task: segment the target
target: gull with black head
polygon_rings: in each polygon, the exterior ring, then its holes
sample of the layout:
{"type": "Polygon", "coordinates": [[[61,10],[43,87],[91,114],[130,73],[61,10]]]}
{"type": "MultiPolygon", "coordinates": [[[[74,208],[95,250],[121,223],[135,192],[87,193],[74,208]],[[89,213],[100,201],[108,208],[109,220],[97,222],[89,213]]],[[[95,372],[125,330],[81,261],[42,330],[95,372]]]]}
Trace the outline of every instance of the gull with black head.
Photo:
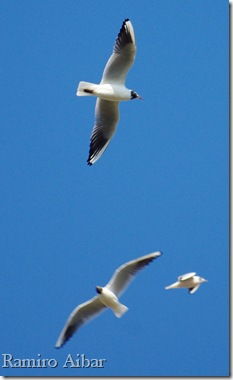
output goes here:
{"type": "Polygon", "coordinates": [[[116,317],[120,318],[128,309],[126,306],[120,303],[118,298],[134,278],[137,273],[138,272],[155,259],[161,255],[161,252],[157,251],[128,262],[119,267],[114,273],[111,279],[105,287],[96,286],[96,291],[98,295],[76,307],[70,315],[56,343],[56,348],[62,347],[67,340],[83,325],[108,308],[112,309],[116,317]]]}
{"type": "Polygon", "coordinates": [[[96,96],[97,98],[95,109],[95,120],[94,127],[91,134],[89,155],[87,161],[88,165],[94,164],[101,156],[108,146],[116,130],[116,128],[119,118],[118,106],[120,101],[124,101],[137,98],[142,99],[135,91],[126,88],[125,83],[127,74],[134,62],[136,50],[135,38],[133,26],[129,19],[125,19],[114,45],[113,52],[108,61],[105,67],[100,84],[95,84],[88,82],[81,81],[79,84],[76,95],[79,96],[96,96]]]}

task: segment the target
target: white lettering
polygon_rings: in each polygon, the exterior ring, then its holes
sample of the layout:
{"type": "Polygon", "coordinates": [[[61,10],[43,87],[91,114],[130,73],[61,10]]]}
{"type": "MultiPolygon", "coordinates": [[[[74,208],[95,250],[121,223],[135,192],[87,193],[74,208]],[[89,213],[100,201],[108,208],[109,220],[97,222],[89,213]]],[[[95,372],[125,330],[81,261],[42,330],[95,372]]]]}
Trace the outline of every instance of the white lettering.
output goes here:
{"type": "Polygon", "coordinates": [[[63,368],[91,368],[104,368],[104,364],[102,364],[108,360],[105,359],[90,359],[86,358],[84,354],[77,354],[78,359],[74,360],[71,354],[69,354],[66,359],[65,364],[64,362],[63,368]]]}
{"type": "MultiPolygon", "coordinates": [[[[15,358],[15,360],[11,354],[2,354],[4,361],[2,367],[3,368],[45,368],[49,367],[53,368],[58,366],[58,362],[54,359],[53,358],[49,359],[21,359],[15,358]]],[[[38,357],[42,356],[38,353],[38,357]]]]}
{"type": "Polygon", "coordinates": [[[71,354],[69,354],[64,365],[63,364],[63,368],[67,368],[68,367],[67,364],[71,363],[70,367],[73,368],[71,367],[76,367],[72,357],[71,354]]]}
{"type": "MultiPolygon", "coordinates": [[[[3,363],[2,368],[48,368],[46,367],[54,368],[58,366],[57,360],[53,358],[47,359],[49,358],[41,358],[41,354],[39,354],[37,359],[24,358],[22,359],[18,358],[14,358],[12,354],[2,354],[3,358],[3,363]]],[[[78,354],[75,360],[70,353],[68,355],[62,368],[104,368],[104,363],[108,360],[104,359],[98,359],[94,358],[90,359],[85,356],[85,354],[78,354]]]]}
{"type": "Polygon", "coordinates": [[[14,367],[14,366],[11,362],[11,361],[13,358],[11,354],[2,354],[4,358],[4,363],[2,367],[3,368],[9,368],[8,364],[6,363],[9,362],[10,366],[10,367],[14,367]],[[8,357],[10,358],[7,358],[8,357]]]}

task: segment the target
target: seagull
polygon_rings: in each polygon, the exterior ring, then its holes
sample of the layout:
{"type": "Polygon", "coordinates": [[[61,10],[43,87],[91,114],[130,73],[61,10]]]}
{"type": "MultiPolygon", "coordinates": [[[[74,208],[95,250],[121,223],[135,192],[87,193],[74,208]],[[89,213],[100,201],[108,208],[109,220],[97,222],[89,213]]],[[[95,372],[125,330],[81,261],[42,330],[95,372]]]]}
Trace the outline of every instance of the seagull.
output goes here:
{"type": "Polygon", "coordinates": [[[114,273],[111,279],[105,287],[96,286],[96,291],[98,295],[76,307],[70,315],[56,343],[55,347],[58,348],[62,347],[67,340],[83,325],[88,322],[107,308],[105,307],[112,309],[113,313],[119,318],[129,309],[127,307],[119,302],[118,298],[123,292],[138,272],[151,262],[162,254],[160,251],[157,251],[128,262],[119,267],[114,273]]]}
{"type": "Polygon", "coordinates": [[[142,99],[135,91],[126,88],[125,85],[126,75],[134,62],[136,49],[134,32],[132,24],[129,19],[125,19],[119,33],[113,48],[113,52],[108,61],[105,67],[100,84],[95,84],[88,82],[81,81],[79,84],[76,95],[79,96],[97,96],[97,99],[95,109],[95,120],[94,127],[91,134],[89,156],[87,161],[88,165],[94,164],[101,156],[108,146],[116,130],[116,128],[119,118],[118,106],[119,102],[137,98],[142,99]]]}
{"type": "Polygon", "coordinates": [[[165,287],[165,289],[185,288],[187,288],[189,289],[189,294],[192,294],[197,291],[201,284],[201,283],[205,282],[209,282],[207,280],[199,276],[198,275],[197,277],[195,272],[191,272],[180,276],[178,278],[178,282],[176,282],[174,283],[169,286],[165,287]]]}

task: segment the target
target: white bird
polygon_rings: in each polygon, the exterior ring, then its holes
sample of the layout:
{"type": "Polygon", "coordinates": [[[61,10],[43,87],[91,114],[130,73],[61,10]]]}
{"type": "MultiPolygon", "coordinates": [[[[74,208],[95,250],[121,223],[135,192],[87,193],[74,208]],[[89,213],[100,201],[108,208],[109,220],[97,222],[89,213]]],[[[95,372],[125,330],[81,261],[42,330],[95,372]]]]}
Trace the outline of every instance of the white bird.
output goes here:
{"type": "Polygon", "coordinates": [[[123,101],[137,98],[142,99],[137,93],[125,87],[125,81],[127,73],[134,62],[136,49],[134,32],[132,24],[127,18],[124,22],[114,45],[113,52],[108,61],[105,67],[100,84],[95,84],[82,81],[79,84],[76,95],[79,96],[97,96],[95,111],[95,124],[91,134],[89,156],[87,161],[88,165],[94,164],[101,156],[109,144],[111,139],[114,135],[119,118],[118,105],[120,101],[123,101]]]}
{"type": "Polygon", "coordinates": [[[191,272],[180,276],[178,278],[178,282],[176,282],[164,288],[167,289],[183,288],[187,288],[189,289],[189,293],[192,294],[197,291],[201,284],[201,283],[205,282],[209,282],[203,278],[199,276],[198,275],[197,277],[195,272],[191,272]]]}
{"type": "Polygon", "coordinates": [[[70,315],[54,347],[59,348],[83,325],[95,317],[100,313],[105,310],[106,307],[110,308],[119,319],[128,309],[127,307],[119,302],[118,298],[133,279],[136,273],[162,254],[161,252],[157,251],[126,263],[118,268],[114,273],[108,284],[104,287],[96,286],[97,295],[88,301],[77,306],[70,315]]]}

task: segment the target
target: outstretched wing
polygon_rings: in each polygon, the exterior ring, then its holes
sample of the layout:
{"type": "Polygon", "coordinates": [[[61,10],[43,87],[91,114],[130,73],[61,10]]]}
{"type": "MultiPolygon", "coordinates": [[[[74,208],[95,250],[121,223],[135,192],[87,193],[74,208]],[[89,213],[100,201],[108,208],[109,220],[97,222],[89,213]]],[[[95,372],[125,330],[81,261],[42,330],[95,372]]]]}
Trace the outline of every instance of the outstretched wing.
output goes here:
{"type": "Polygon", "coordinates": [[[189,294],[192,294],[196,292],[200,286],[200,284],[196,285],[195,287],[191,288],[189,288],[189,294]]]}
{"type": "Polygon", "coordinates": [[[108,146],[112,137],[114,135],[119,117],[118,106],[119,102],[109,101],[97,98],[95,110],[95,124],[91,134],[89,156],[87,162],[90,165],[94,164],[101,156],[108,146]]]}
{"type": "Polygon", "coordinates": [[[117,82],[118,85],[125,84],[126,76],[130,68],[133,64],[135,58],[136,48],[135,41],[135,37],[133,27],[128,18],[124,22],[116,40],[113,50],[113,52],[106,65],[102,77],[101,84],[106,83],[112,83],[117,82]]]}
{"type": "Polygon", "coordinates": [[[196,275],[196,274],[195,272],[192,272],[185,274],[178,277],[179,282],[180,281],[184,281],[189,279],[196,275]]]}
{"type": "Polygon", "coordinates": [[[135,260],[130,261],[123,265],[118,268],[114,273],[110,281],[109,282],[106,286],[111,291],[118,296],[123,292],[133,279],[137,272],[144,268],[147,265],[162,254],[162,253],[158,251],[141,257],[135,260]]]}
{"type": "Polygon", "coordinates": [[[99,296],[96,296],[91,299],[75,308],[69,317],[56,343],[55,347],[58,348],[62,347],[71,336],[83,325],[88,322],[95,317],[104,310],[105,307],[99,299],[99,296]]]}

